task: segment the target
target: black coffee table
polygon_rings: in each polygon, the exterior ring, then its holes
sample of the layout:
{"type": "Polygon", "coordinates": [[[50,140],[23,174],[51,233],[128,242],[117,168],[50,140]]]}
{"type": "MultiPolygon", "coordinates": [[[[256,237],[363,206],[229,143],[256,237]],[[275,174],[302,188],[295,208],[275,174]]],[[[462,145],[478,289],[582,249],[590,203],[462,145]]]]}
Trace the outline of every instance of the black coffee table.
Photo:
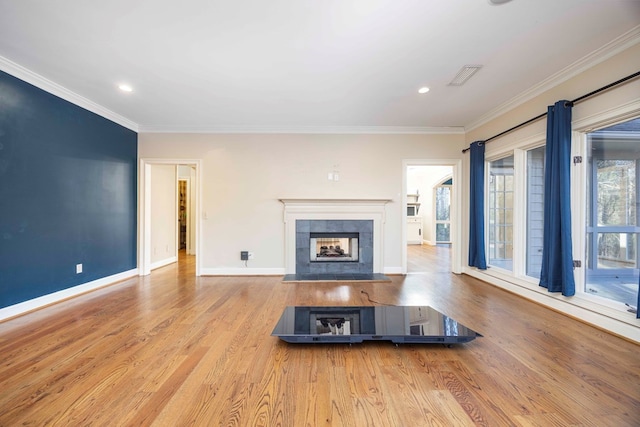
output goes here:
{"type": "Polygon", "coordinates": [[[466,343],[482,335],[428,306],[287,306],[271,334],[289,343],[360,343],[366,340],[378,341],[385,340],[398,344],[402,343],[453,344],[466,343]]]}

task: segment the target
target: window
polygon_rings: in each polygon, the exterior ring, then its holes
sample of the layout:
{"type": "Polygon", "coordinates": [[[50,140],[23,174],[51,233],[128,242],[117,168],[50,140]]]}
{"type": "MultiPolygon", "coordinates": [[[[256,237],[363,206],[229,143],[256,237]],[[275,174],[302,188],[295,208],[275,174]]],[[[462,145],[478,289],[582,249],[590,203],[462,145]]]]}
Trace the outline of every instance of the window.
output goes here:
{"type": "Polygon", "coordinates": [[[638,168],[640,160],[640,118],[587,134],[587,144],[588,162],[587,166],[586,249],[585,257],[586,265],[585,292],[605,298],[635,306],[638,287],[640,228],[637,212],[638,208],[637,190],[639,181],[638,168]]]}
{"type": "Polygon", "coordinates": [[[513,220],[514,198],[514,156],[503,158],[489,163],[489,192],[488,215],[489,219],[488,230],[488,263],[493,266],[513,271],[513,220]]]}
{"type": "Polygon", "coordinates": [[[527,151],[526,156],[527,171],[526,172],[527,179],[526,186],[527,203],[526,218],[526,275],[535,278],[540,278],[542,259],[543,235],[544,195],[544,178],[545,156],[545,146],[527,151]]]}
{"type": "MultiPolygon", "coordinates": [[[[638,303],[640,267],[640,159],[640,108],[635,104],[608,107],[604,112],[593,114],[585,111],[598,111],[598,100],[587,102],[588,109],[580,109],[572,126],[570,177],[571,230],[576,292],[565,312],[609,329],[612,321],[637,324],[637,319],[629,313],[638,303]]],[[[546,295],[547,291],[539,286],[542,261],[545,199],[544,194],[547,157],[544,134],[538,125],[486,146],[484,206],[485,210],[484,236],[487,270],[473,270],[491,283],[505,287],[527,297],[533,294],[546,295]]],[[[552,292],[549,306],[561,309],[566,298],[552,292]]]]}
{"type": "Polygon", "coordinates": [[[450,217],[451,201],[451,193],[452,179],[449,179],[434,188],[435,196],[435,216],[436,238],[436,243],[451,243],[450,231],[451,229],[450,225],[451,221],[450,217]]]}

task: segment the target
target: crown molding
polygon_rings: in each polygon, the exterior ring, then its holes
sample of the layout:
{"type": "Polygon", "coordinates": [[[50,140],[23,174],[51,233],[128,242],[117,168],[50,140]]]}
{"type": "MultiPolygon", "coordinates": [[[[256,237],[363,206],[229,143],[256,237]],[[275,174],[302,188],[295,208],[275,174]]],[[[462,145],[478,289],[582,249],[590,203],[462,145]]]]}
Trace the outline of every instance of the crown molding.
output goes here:
{"type": "Polygon", "coordinates": [[[471,131],[483,125],[517,107],[585,71],[640,42],[640,24],[612,41],[547,78],[541,82],[482,116],[464,127],[466,132],[471,131]]]}
{"type": "Polygon", "coordinates": [[[429,127],[395,126],[280,126],[168,126],[153,126],[139,125],[139,133],[191,133],[214,134],[465,134],[464,127],[429,127]]]}
{"type": "Polygon", "coordinates": [[[0,70],[5,72],[47,92],[63,99],[89,111],[101,116],[133,131],[138,132],[138,124],[88,99],[81,96],[58,84],[4,57],[0,56],[0,70]]]}

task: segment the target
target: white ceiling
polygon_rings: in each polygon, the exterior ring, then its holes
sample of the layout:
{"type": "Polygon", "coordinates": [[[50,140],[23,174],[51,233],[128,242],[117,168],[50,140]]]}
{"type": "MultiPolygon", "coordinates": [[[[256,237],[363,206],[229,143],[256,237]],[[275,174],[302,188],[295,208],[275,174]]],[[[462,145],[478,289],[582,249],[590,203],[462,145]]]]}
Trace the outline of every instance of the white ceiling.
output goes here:
{"type": "Polygon", "coordinates": [[[511,106],[606,56],[640,40],[640,0],[514,0],[499,7],[483,0],[113,0],[98,2],[84,0],[0,0],[0,69],[38,81],[53,82],[59,92],[84,98],[85,104],[139,131],[358,131],[431,131],[451,127],[473,128],[507,105],[511,106]],[[483,64],[483,68],[463,87],[446,86],[464,64],[483,64]],[[135,88],[131,94],[121,93],[116,86],[124,81],[135,88]],[[432,89],[423,96],[416,91],[423,85],[432,89]]]}

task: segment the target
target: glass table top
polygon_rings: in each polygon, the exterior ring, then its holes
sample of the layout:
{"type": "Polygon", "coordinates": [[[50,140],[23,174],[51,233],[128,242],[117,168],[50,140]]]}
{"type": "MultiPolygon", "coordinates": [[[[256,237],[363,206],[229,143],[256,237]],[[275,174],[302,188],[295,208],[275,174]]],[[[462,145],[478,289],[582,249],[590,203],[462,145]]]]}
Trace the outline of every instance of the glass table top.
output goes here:
{"type": "Polygon", "coordinates": [[[288,306],[284,310],[271,335],[291,343],[358,343],[368,340],[386,340],[395,343],[430,343],[451,344],[466,343],[481,335],[466,326],[428,306],[288,306]]]}

